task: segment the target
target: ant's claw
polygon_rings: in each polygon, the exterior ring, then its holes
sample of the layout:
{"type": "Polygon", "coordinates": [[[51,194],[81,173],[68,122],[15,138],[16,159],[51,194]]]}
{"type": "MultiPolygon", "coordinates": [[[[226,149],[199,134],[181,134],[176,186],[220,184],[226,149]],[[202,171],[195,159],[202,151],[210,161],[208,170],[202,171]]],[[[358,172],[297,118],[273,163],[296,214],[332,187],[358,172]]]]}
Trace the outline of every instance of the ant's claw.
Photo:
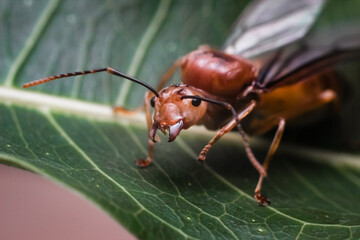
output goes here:
{"type": "Polygon", "coordinates": [[[203,160],[199,158],[197,159],[199,163],[203,166],[204,166],[205,160],[203,160]]]}
{"type": "Polygon", "coordinates": [[[269,199],[268,200],[266,196],[263,196],[259,193],[255,193],[254,197],[258,204],[258,206],[260,206],[264,207],[270,205],[271,201],[269,199]]]}
{"type": "Polygon", "coordinates": [[[151,160],[147,159],[146,160],[142,159],[139,159],[135,160],[136,165],[140,168],[144,168],[148,167],[148,166],[151,162],[151,160]]]}

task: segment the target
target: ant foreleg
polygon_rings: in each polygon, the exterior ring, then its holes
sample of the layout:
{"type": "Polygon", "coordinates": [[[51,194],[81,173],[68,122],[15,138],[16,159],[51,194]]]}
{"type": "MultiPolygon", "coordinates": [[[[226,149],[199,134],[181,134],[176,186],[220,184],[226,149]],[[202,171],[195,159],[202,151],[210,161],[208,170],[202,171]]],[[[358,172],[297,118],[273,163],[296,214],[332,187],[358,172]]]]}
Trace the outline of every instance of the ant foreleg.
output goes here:
{"type": "MultiPolygon", "coordinates": [[[[151,92],[147,92],[145,95],[145,102],[144,106],[146,118],[148,129],[149,134],[148,147],[148,155],[146,159],[138,159],[135,161],[138,167],[144,168],[148,166],[151,162],[153,158],[154,154],[154,143],[150,136],[150,131],[152,127],[153,122],[151,116],[150,102],[151,98],[155,95],[151,92]]],[[[179,58],[163,75],[161,78],[159,83],[157,87],[157,91],[160,91],[170,79],[176,70],[181,64],[183,58],[179,58]]],[[[133,113],[129,112],[125,109],[120,107],[117,107],[113,109],[116,112],[121,112],[126,114],[129,113],[133,113]]],[[[138,111],[142,109],[140,108],[139,108],[133,112],[137,112],[138,111]]]]}
{"type": "Polygon", "coordinates": [[[157,86],[156,90],[159,91],[164,88],[166,84],[171,78],[173,74],[174,74],[178,67],[180,67],[182,63],[183,58],[180,58],[176,60],[170,67],[162,76],[157,86]]]}
{"type": "Polygon", "coordinates": [[[136,163],[138,167],[144,168],[148,166],[151,162],[154,154],[154,143],[152,139],[151,140],[150,132],[153,124],[151,116],[150,99],[155,95],[151,92],[146,92],[145,97],[145,104],[144,104],[146,120],[148,129],[148,134],[149,132],[148,139],[148,155],[146,159],[138,159],[134,162],[136,163]]]}
{"type": "Polygon", "coordinates": [[[153,157],[154,151],[154,143],[150,137],[149,138],[148,142],[149,146],[149,151],[148,155],[146,159],[139,159],[135,160],[136,165],[141,168],[144,168],[148,166],[151,162],[153,157]]]}
{"type": "Polygon", "coordinates": [[[113,107],[113,112],[115,113],[119,113],[125,115],[131,115],[136,114],[141,112],[143,108],[143,106],[141,106],[135,109],[131,110],[129,110],[123,107],[118,106],[114,106],[116,107],[113,107]]]}
{"type": "MultiPolygon", "coordinates": [[[[283,134],[285,126],[285,119],[281,117],[278,123],[278,128],[272,142],[266,157],[262,165],[265,171],[267,171],[270,162],[272,158],[277,150],[283,134]]],[[[255,191],[255,195],[254,196],[255,200],[257,200],[259,206],[266,206],[270,204],[270,202],[266,197],[261,195],[261,189],[263,180],[265,176],[261,174],[260,175],[255,191]]]]}
{"type": "MultiPolygon", "coordinates": [[[[204,163],[207,154],[211,147],[225,134],[231,131],[236,125],[236,121],[237,120],[233,119],[231,121],[219,130],[216,134],[202,150],[199,155],[198,157],[198,161],[202,163],[204,163]]],[[[239,120],[243,119],[245,117],[253,110],[256,105],[256,103],[257,102],[253,101],[241,112],[237,116],[239,120]]]]}

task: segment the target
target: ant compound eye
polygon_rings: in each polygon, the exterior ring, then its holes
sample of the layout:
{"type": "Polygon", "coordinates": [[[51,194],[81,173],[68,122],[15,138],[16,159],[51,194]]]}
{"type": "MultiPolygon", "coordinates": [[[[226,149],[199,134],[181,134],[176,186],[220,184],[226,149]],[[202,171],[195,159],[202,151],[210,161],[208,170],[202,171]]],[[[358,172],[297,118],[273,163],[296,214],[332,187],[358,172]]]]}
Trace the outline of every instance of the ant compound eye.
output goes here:
{"type": "Polygon", "coordinates": [[[192,104],[194,107],[198,107],[201,103],[201,100],[197,99],[193,98],[195,99],[192,99],[192,104]]]}
{"type": "Polygon", "coordinates": [[[150,103],[152,107],[155,107],[155,96],[151,98],[150,103]]]}
{"type": "Polygon", "coordinates": [[[155,107],[155,97],[156,96],[152,97],[150,101],[150,105],[153,107],[155,107]]]}

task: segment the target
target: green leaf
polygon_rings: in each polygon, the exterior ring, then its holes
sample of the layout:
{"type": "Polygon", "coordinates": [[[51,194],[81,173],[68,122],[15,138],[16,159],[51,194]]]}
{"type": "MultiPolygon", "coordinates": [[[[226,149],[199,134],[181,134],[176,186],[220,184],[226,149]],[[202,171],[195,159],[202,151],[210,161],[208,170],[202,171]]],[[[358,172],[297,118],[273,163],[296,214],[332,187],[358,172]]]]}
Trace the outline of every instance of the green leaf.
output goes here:
{"type": "MultiPolygon", "coordinates": [[[[195,162],[196,155],[214,134],[198,127],[183,131],[173,144],[165,141],[156,145],[155,160],[146,170],[135,167],[134,160],[147,155],[147,132],[143,114],[128,116],[113,116],[111,106],[118,102],[128,107],[140,106],[145,89],[117,78],[102,74],[60,80],[27,90],[19,90],[23,83],[49,75],[98,67],[111,66],[144,80],[154,86],[163,72],[174,60],[202,44],[221,46],[237,16],[247,3],[234,0],[220,1],[163,0],[159,1],[55,1],[0,1],[0,83],[0,159],[2,163],[24,168],[43,175],[81,193],[85,197],[101,207],[136,236],[143,239],[181,239],[185,238],[218,239],[280,238],[285,239],[360,239],[360,158],[357,146],[360,134],[359,121],[359,73],[357,64],[341,69],[347,77],[352,93],[343,109],[344,115],[336,125],[332,121],[326,120],[305,131],[287,130],[288,142],[301,135],[307,141],[301,145],[283,142],[270,167],[269,175],[264,184],[264,192],[273,200],[270,207],[258,207],[252,197],[258,175],[245,156],[239,136],[235,133],[225,137],[212,149],[204,167],[195,162]]],[[[360,20],[358,14],[359,1],[330,1],[313,31],[360,20]]],[[[269,144],[267,140],[254,139],[250,142],[258,158],[263,160],[269,144]]]]}

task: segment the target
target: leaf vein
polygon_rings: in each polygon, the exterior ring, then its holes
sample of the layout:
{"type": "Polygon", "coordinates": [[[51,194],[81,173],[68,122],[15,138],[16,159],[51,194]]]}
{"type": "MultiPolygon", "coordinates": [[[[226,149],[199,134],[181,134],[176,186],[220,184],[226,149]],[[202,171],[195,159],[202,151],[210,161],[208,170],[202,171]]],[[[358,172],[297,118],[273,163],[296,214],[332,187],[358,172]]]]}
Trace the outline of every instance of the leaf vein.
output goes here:
{"type": "MultiPolygon", "coordinates": [[[[218,221],[234,238],[234,239],[238,239],[238,238],[234,232],[229,228],[225,225],[221,219],[206,212],[194,204],[189,201],[185,198],[184,198],[176,185],[172,180],[171,178],[166,172],[158,163],[154,162],[153,163],[167,178],[176,191],[178,195],[178,197],[184,201],[191,206],[198,210],[200,213],[212,218],[218,221]]],[[[127,129],[127,130],[131,136],[134,141],[144,153],[144,154],[148,154],[147,153],[144,147],[134,132],[132,132],[131,128],[127,129]]],[[[225,210],[225,206],[223,206],[224,208],[225,210]]],[[[220,204],[224,205],[221,203],[220,203],[220,204]]]]}
{"type": "MultiPolygon", "coordinates": [[[[152,42],[160,28],[165,21],[165,20],[168,15],[168,11],[171,4],[172,0],[161,0],[161,1],[155,13],[153,18],[150,23],[137,48],[136,49],[134,56],[130,64],[130,66],[127,72],[130,76],[136,76],[137,73],[144,59],[146,53],[149,49],[152,42]]],[[[130,91],[131,85],[131,81],[124,81],[120,88],[121,89],[117,98],[116,103],[117,106],[123,106],[128,95],[130,91]]]]}
{"type": "MultiPolygon", "coordinates": [[[[108,8],[106,4],[102,6],[104,7],[99,8],[97,12],[88,20],[89,24],[87,24],[86,32],[82,42],[79,56],[79,60],[78,68],[81,69],[85,69],[86,63],[89,59],[88,55],[90,51],[90,48],[94,40],[95,34],[95,30],[97,25],[101,19],[103,15],[105,15],[109,9],[108,8]]],[[[79,76],[77,81],[74,81],[74,85],[71,92],[71,97],[76,98],[79,94],[80,88],[83,81],[82,81],[84,76],[79,76]]],[[[90,91],[92,94],[96,91],[90,91]]]]}
{"type": "MultiPolygon", "coordinates": [[[[334,227],[338,227],[345,228],[356,227],[354,226],[346,226],[338,224],[328,224],[312,223],[301,220],[291,216],[278,210],[278,209],[268,206],[267,208],[284,217],[297,222],[304,224],[315,226],[334,227]]],[[[252,200],[254,199],[249,195],[244,192],[227,180],[211,168],[209,166],[205,166],[205,169],[215,176],[215,177],[235,191],[241,195],[252,200]]],[[[191,157],[193,157],[197,156],[195,152],[190,148],[190,146],[178,137],[177,139],[177,143],[178,143],[180,147],[182,147],[184,151],[188,153],[191,157]]],[[[360,225],[356,225],[356,226],[360,226],[360,225]]]]}
{"type": "Polygon", "coordinates": [[[339,169],[339,173],[341,174],[351,182],[360,188],[360,178],[354,174],[352,174],[354,173],[348,170],[350,169],[339,169]]]}
{"type": "Polygon", "coordinates": [[[338,209],[345,212],[349,213],[353,213],[348,210],[341,207],[341,206],[334,202],[329,198],[325,196],[312,184],[308,181],[297,171],[293,168],[289,166],[289,167],[294,175],[303,185],[309,189],[316,195],[321,199],[326,202],[338,209]]]}
{"type": "Polygon", "coordinates": [[[18,73],[18,72],[25,62],[30,55],[31,52],[36,46],[39,42],[39,39],[49,23],[55,12],[60,2],[59,0],[51,0],[43,12],[35,26],[32,33],[26,41],[24,46],[20,52],[11,66],[5,80],[4,85],[9,88],[13,83],[18,73]]]}
{"type": "MultiPolygon", "coordinates": [[[[122,158],[127,165],[130,166],[130,164],[126,161],[125,157],[121,155],[117,148],[115,146],[106,135],[107,134],[104,134],[103,130],[100,129],[97,125],[92,122],[90,122],[91,124],[94,128],[107,143],[113,150],[114,154],[119,157],[122,158]]],[[[145,181],[145,180],[141,174],[140,174],[136,171],[137,176],[143,180],[145,181]]]]}
{"type": "Polygon", "coordinates": [[[131,194],[121,185],[110,176],[107,174],[96,164],[94,162],[75,142],[71,139],[65,131],[59,124],[52,115],[51,113],[45,113],[45,115],[48,119],[49,121],[60,134],[62,136],[68,141],[70,145],[74,147],[75,151],[76,149],[84,159],[89,162],[91,166],[107,179],[118,187],[126,194],[141,208],[146,212],[165,225],[177,232],[181,235],[186,238],[190,238],[190,236],[185,233],[181,230],[172,225],[161,218],[149,210],[143,205],[131,194]]]}
{"type": "Polygon", "coordinates": [[[21,127],[17,116],[13,108],[11,106],[9,109],[13,120],[15,124],[17,130],[20,137],[20,138],[24,144],[25,148],[33,155],[34,159],[35,157],[38,161],[39,160],[37,156],[35,154],[30,148],[28,143],[24,137],[23,132],[21,127]]]}

